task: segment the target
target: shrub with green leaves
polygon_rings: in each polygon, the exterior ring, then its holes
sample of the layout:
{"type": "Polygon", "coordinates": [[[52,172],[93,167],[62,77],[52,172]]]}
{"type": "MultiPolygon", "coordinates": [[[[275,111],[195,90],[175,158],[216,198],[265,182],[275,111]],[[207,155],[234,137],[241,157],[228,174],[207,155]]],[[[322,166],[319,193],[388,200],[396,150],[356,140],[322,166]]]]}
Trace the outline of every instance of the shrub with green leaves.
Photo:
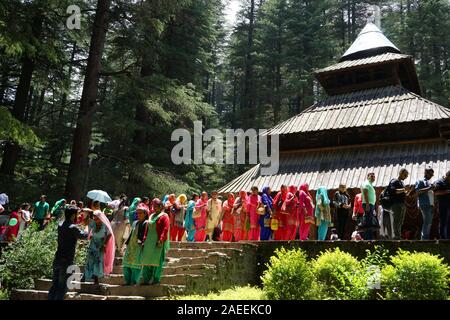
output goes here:
{"type": "MultiPolygon", "coordinates": [[[[0,259],[0,281],[3,287],[9,290],[16,288],[33,288],[35,279],[52,277],[52,265],[57,246],[57,222],[52,222],[42,231],[37,231],[37,225],[33,224],[24,231],[20,239],[16,242],[11,244],[4,250],[0,259]]],[[[76,258],[76,263],[82,266],[85,262],[85,247],[86,243],[83,243],[77,251],[76,258]]]]}
{"type": "Polygon", "coordinates": [[[443,259],[431,254],[422,252],[411,252],[399,250],[396,256],[391,257],[392,264],[385,267],[382,271],[382,280],[381,284],[384,298],[391,300],[439,300],[448,298],[449,280],[450,270],[448,265],[443,262],[443,259]]]}
{"type": "Polygon", "coordinates": [[[338,248],[332,250],[327,250],[319,255],[312,263],[315,277],[321,290],[321,296],[325,299],[356,300],[367,299],[371,290],[368,285],[368,275],[363,265],[354,257],[350,254],[342,251],[338,248]]]}
{"type": "Polygon", "coordinates": [[[306,253],[300,249],[287,250],[284,248],[275,250],[275,255],[271,257],[266,270],[261,278],[264,286],[264,291],[269,299],[292,300],[301,300],[314,298],[314,276],[312,272],[310,263],[308,262],[306,253]]]}

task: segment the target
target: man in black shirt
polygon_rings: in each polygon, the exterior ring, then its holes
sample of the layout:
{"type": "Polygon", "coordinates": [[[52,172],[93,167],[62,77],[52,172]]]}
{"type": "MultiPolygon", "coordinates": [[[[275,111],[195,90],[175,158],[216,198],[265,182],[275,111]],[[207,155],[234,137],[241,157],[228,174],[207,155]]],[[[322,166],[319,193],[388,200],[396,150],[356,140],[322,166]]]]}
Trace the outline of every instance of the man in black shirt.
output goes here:
{"type": "Polygon", "coordinates": [[[450,239],[450,171],[448,171],[444,177],[435,181],[434,188],[436,199],[437,197],[440,219],[440,239],[450,239]]]}
{"type": "Polygon", "coordinates": [[[77,241],[79,239],[88,239],[88,234],[77,227],[74,223],[77,217],[78,208],[74,206],[70,206],[65,209],[65,220],[59,223],[58,230],[58,245],[53,264],[53,279],[52,286],[49,291],[48,298],[50,300],[63,300],[68,289],[67,286],[67,281],[70,275],[67,271],[69,266],[73,265],[73,263],[77,241]]]}
{"type": "Polygon", "coordinates": [[[388,187],[392,205],[390,209],[393,213],[394,240],[401,240],[401,229],[404,221],[406,210],[405,202],[406,196],[407,191],[403,183],[403,182],[409,175],[408,171],[404,168],[402,168],[397,179],[392,179],[388,187]]]}

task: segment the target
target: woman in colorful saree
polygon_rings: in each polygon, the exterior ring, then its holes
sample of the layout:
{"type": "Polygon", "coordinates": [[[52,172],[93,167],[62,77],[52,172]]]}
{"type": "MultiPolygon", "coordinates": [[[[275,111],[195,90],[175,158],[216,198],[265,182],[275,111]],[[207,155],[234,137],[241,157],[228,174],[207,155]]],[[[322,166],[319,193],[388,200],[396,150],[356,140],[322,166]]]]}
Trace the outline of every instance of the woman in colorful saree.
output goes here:
{"type": "Polygon", "coordinates": [[[265,214],[260,216],[259,218],[260,230],[260,240],[269,240],[271,236],[272,231],[270,225],[270,221],[272,213],[273,207],[273,199],[270,195],[271,191],[270,187],[266,186],[262,189],[262,193],[261,200],[265,207],[265,214]]]}
{"type": "Polygon", "coordinates": [[[261,203],[261,198],[258,193],[258,189],[255,185],[251,189],[251,195],[249,196],[248,205],[248,210],[250,225],[250,230],[248,236],[248,240],[253,241],[259,240],[260,236],[259,216],[257,210],[258,208],[261,203]]]}
{"type": "Polygon", "coordinates": [[[231,212],[235,201],[235,197],[233,193],[229,193],[227,199],[223,204],[222,214],[221,218],[223,223],[222,224],[222,233],[221,235],[222,239],[220,240],[231,242],[233,239],[233,234],[234,220],[233,216],[231,212]]]}
{"type": "Polygon", "coordinates": [[[170,222],[168,214],[164,211],[162,202],[158,199],[153,199],[153,206],[155,210],[155,213],[151,214],[148,220],[147,231],[144,237],[144,246],[142,251],[141,260],[143,283],[144,285],[151,284],[158,284],[160,281],[165,260],[168,251],[170,247],[169,232],[170,222]]]}
{"type": "Polygon", "coordinates": [[[331,222],[330,203],[327,190],[324,186],[317,189],[316,198],[316,206],[315,211],[316,223],[318,227],[318,240],[325,240],[327,235],[328,227],[331,222]]]}
{"type": "Polygon", "coordinates": [[[135,220],[135,215],[138,204],[141,202],[141,198],[137,197],[135,197],[132,202],[125,214],[129,221],[130,225],[134,225],[133,224],[135,220]]]}
{"type": "Polygon", "coordinates": [[[199,199],[199,195],[194,193],[192,196],[192,198],[189,202],[186,211],[185,224],[185,228],[187,232],[187,241],[192,242],[195,240],[195,231],[196,233],[195,225],[193,217],[193,213],[195,206],[196,203],[199,199]]]}
{"type": "Polygon", "coordinates": [[[314,224],[314,206],[313,199],[309,191],[309,185],[305,183],[300,186],[299,197],[299,216],[300,228],[299,232],[300,240],[307,240],[310,230],[310,226],[314,224]]]}
{"type": "Polygon", "coordinates": [[[246,218],[248,214],[248,202],[247,195],[246,191],[242,190],[239,192],[239,196],[234,203],[232,212],[234,225],[233,232],[235,241],[238,242],[245,239],[246,223],[246,218]]]}
{"type": "Polygon", "coordinates": [[[137,212],[138,220],[134,222],[132,227],[130,236],[126,242],[127,247],[123,259],[123,273],[124,277],[125,285],[133,285],[138,284],[140,279],[141,273],[141,261],[142,247],[144,243],[144,238],[145,232],[148,222],[147,222],[149,211],[148,206],[141,204],[137,208],[137,212]]]}
{"type": "Polygon", "coordinates": [[[174,203],[171,211],[173,215],[173,224],[171,224],[170,237],[170,241],[182,241],[185,232],[185,228],[184,224],[185,214],[187,206],[187,196],[184,194],[180,194],[177,198],[174,203]]]}
{"type": "Polygon", "coordinates": [[[123,197],[120,201],[118,207],[113,214],[112,227],[116,243],[117,250],[122,251],[123,246],[126,239],[128,239],[127,234],[129,234],[128,230],[129,230],[130,226],[128,216],[126,215],[128,210],[126,197],[123,197]]]}
{"type": "Polygon", "coordinates": [[[85,280],[89,280],[93,279],[95,284],[99,284],[99,279],[112,272],[115,253],[115,241],[110,222],[101,210],[97,210],[93,212],[93,220],[89,225],[89,237],[90,241],[89,245],[84,276],[85,280]]]}
{"type": "Polygon", "coordinates": [[[278,221],[278,228],[274,233],[274,240],[282,240],[284,239],[284,235],[286,231],[287,221],[287,216],[286,214],[282,214],[282,206],[286,199],[288,191],[286,186],[282,185],[279,192],[276,195],[273,201],[273,205],[275,209],[275,214],[273,218],[277,219],[278,221]]]}
{"type": "Polygon", "coordinates": [[[209,241],[213,241],[213,235],[214,231],[218,226],[220,222],[220,218],[222,210],[222,202],[218,197],[218,192],[216,191],[212,191],[211,193],[211,197],[208,201],[207,209],[206,230],[207,235],[209,241]]]}
{"type": "Polygon", "coordinates": [[[202,214],[198,217],[194,217],[194,221],[196,228],[195,237],[194,235],[195,242],[204,242],[206,238],[206,224],[207,212],[208,196],[206,192],[202,192],[201,197],[197,202],[194,210],[201,213],[202,214]]]}
{"type": "Polygon", "coordinates": [[[288,212],[286,223],[286,229],[283,241],[284,240],[295,240],[299,224],[298,211],[298,199],[296,195],[298,189],[292,185],[288,189],[288,193],[287,198],[285,202],[286,212],[288,212]]]}

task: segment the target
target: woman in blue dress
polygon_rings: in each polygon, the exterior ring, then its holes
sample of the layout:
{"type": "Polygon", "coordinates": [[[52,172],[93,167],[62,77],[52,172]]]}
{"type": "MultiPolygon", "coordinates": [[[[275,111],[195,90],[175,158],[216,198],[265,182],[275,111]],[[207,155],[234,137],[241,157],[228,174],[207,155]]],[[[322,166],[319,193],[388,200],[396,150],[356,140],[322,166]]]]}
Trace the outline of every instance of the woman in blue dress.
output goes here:
{"type": "Polygon", "coordinates": [[[93,279],[95,284],[99,284],[99,279],[112,272],[114,256],[114,238],[109,220],[106,217],[101,211],[93,211],[93,220],[89,225],[90,243],[87,252],[87,256],[84,277],[85,280],[89,280],[93,279]]]}

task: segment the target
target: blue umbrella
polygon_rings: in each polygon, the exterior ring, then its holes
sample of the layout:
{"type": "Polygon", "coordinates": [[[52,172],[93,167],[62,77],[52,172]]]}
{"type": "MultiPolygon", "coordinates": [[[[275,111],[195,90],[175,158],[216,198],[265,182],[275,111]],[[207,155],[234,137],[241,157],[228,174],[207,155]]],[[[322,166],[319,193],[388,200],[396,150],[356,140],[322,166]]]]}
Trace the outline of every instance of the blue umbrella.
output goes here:
{"type": "Polygon", "coordinates": [[[94,201],[98,201],[102,203],[107,203],[113,200],[111,198],[105,191],[99,190],[92,190],[87,193],[87,197],[93,200],[94,201]]]}

